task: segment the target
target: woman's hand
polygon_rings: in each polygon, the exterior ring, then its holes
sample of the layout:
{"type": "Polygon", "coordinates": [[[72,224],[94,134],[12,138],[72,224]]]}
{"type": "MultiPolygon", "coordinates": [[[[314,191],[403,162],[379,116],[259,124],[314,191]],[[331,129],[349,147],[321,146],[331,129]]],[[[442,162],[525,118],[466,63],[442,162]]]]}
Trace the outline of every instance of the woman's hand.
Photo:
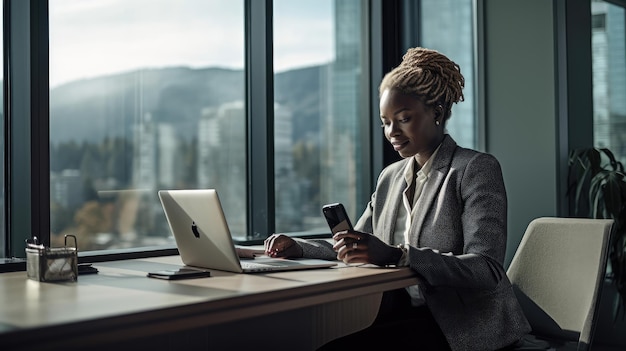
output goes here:
{"type": "Polygon", "coordinates": [[[301,258],[303,255],[303,250],[299,243],[292,238],[283,234],[273,234],[267,238],[264,242],[264,246],[265,254],[271,257],[290,258],[301,258]]]}
{"type": "Polygon", "coordinates": [[[366,233],[355,231],[342,231],[335,234],[333,238],[336,242],[333,247],[337,254],[337,259],[347,263],[370,263],[381,266],[398,263],[402,253],[400,249],[385,243],[373,235],[366,233]]]}

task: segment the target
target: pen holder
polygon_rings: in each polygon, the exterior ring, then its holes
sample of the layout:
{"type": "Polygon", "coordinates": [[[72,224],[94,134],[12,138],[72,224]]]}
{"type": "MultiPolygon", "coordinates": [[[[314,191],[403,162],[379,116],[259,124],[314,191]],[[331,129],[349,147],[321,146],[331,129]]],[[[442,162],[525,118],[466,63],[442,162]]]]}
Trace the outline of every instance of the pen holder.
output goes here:
{"type": "Polygon", "coordinates": [[[77,281],[78,274],[77,263],[77,238],[73,235],[65,235],[65,246],[60,248],[50,248],[38,243],[35,236],[30,243],[27,239],[26,253],[27,263],[27,277],[31,279],[43,282],[60,281],[77,281]],[[73,247],[68,246],[68,237],[73,238],[74,243],[73,247]]]}

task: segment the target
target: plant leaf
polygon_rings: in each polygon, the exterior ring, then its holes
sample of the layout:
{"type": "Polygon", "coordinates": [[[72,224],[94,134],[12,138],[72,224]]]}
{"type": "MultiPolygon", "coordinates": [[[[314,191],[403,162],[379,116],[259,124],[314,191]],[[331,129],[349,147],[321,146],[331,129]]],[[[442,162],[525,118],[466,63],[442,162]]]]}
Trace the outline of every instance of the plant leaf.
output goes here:
{"type": "Polygon", "coordinates": [[[588,150],[587,158],[588,158],[591,169],[591,177],[594,177],[601,169],[601,156],[599,150],[594,148],[592,148],[588,150]]]}
{"type": "Polygon", "coordinates": [[[601,148],[600,150],[609,160],[609,162],[613,170],[618,171],[623,171],[623,165],[618,161],[616,159],[614,155],[609,149],[605,148],[601,148]]]}
{"type": "MultiPolygon", "coordinates": [[[[582,204],[581,196],[588,185],[589,181],[590,173],[590,168],[585,168],[583,173],[580,177],[578,182],[576,186],[576,191],[574,200],[575,206],[575,214],[578,215],[580,214],[580,208],[582,204]]],[[[589,197],[589,201],[592,202],[591,197],[589,197]]]]}
{"type": "Polygon", "coordinates": [[[602,201],[604,197],[603,186],[605,183],[605,173],[601,172],[591,179],[589,187],[589,195],[590,212],[589,216],[592,218],[601,218],[604,212],[604,201],[602,201]]]}

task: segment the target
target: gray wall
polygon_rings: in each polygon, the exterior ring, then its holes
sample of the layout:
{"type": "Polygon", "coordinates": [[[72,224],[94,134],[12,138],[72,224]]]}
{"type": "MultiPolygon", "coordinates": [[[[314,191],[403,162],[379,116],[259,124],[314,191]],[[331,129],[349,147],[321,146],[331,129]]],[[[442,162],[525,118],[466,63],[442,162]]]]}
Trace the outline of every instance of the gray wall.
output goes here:
{"type": "Polygon", "coordinates": [[[502,166],[508,196],[509,222],[506,266],[508,266],[529,222],[535,218],[543,216],[556,216],[558,212],[557,171],[556,113],[557,99],[555,85],[555,47],[553,5],[552,1],[540,0],[487,0],[485,4],[485,58],[486,106],[485,110],[486,128],[486,150],[498,158],[502,166]]]}

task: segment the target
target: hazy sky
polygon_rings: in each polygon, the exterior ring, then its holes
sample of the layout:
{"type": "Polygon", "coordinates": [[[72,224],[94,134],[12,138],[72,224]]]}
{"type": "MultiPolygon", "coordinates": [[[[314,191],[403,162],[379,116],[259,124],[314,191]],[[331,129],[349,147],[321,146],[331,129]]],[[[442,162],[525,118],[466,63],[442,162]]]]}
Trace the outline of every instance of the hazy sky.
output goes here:
{"type": "MultiPolygon", "coordinates": [[[[215,66],[233,68],[242,68],[244,59],[243,44],[244,27],[243,20],[243,1],[223,0],[50,0],[50,81],[51,87],[73,80],[149,67],[183,66],[198,67],[215,66]]],[[[276,71],[328,62],[334,58],[333,0],[275,0],[274,5],[274,62],[276,71]]]]}

